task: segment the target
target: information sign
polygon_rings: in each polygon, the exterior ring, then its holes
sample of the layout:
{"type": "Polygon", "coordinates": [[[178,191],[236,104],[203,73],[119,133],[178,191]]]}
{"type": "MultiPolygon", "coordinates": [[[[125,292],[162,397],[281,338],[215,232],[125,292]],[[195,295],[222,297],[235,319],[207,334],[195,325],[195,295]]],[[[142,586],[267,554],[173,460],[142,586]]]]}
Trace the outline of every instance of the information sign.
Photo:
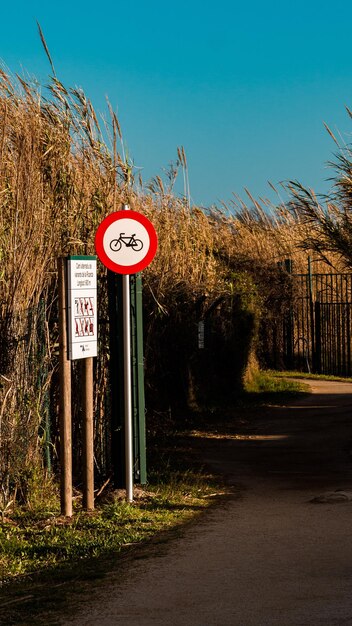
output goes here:
{"type": "Polygon", "coordinates": [[[97,356],[97,281],[96,256],[72,256],[68,258],[68,358],[73,360],[97,356]]]}

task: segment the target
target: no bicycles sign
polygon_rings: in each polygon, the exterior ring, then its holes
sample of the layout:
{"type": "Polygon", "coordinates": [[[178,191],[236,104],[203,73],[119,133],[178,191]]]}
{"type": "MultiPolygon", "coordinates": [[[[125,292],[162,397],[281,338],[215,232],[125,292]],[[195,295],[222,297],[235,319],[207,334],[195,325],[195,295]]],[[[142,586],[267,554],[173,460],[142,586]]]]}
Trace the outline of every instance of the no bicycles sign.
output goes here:
{"type": "Polygon", "coordinates": [[[141,271],[148,266],[153,259],[157,249],[157,236],[154,227],[147,217],[141,214],[131,210],[122,210],[108,215],[101,223],[98,228],[95,239],[95,246],[97,254],[102,263],[109,269],[118,274],[133,274],[141,271]]]}

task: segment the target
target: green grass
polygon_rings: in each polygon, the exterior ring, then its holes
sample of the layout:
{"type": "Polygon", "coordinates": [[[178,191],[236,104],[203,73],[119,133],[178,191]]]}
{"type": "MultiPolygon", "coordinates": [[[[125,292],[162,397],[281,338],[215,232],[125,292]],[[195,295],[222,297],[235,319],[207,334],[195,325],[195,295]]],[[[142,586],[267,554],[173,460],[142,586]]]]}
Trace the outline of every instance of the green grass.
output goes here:
{"type": "MultiPolygon", "coordinates": [[[[41,485],[39,476],[33,476],[28,505],[3,511],[0,529],[0,576],[2,583],[1,613],[7,624],[28,624],[28,616],[33,616],[32,623],[48,625],[48,617],[44,610],[57,612],[58,602],[64,611],[66,593],[76,581],[102,580],[106,572],[120,564],[139,547],[136,554],[143,558],[144,543],[154,550],[154,539],[159,547],[162,541],[175,535],[184,524],[193,520],[228,490],[221,481],[201,470],[189,444],[178,441],[170,434],[160,451],[160,441],[154,453],[157,470],[149,470],[150,483],[145,491],[136,490],[136,499],[131,505],[122,499],[119,492],[108,492],[92,513],[82,512],[80,496],[75,499],[74,514],[71,520],[60,516],[57,486],[51,481],[41,485]],[[55,587],[55,595],[50,591],[55,587]]],[[[237,428],[243,418],[250,421],[256,414],[257,406],[284,403],[305,392],[305,386],[271,372],[257,372],[236,408],[228,407],[224,427],[224,433],[237,428]]],[[[225,417],[220,410],[219,416],[205,414],[196,418],[203,419],[206,432],[220,432],[216,419],[225,417]]],[[[187,430],[193,427],[191,421],[187,430]]]]}
{"type": "Polygon", "coordinates": [[[217,489],[208,475],[190,471],[186,472],[169,472],[158,486],[148,486],[148,491],[141,493],[131,505],[111,494],[109,501],[97,507],[95,511],[88,513],[76,508],[72,520],[59,516],[58,501],[54,507],[52,501],[50,509],[44,507],[33,510],[23,507],[4,516],[0,529],[0,576],[3,583],[21,576],[55,569],[67,563],[73,564],[83,559],[94,558],[113,553],[119,553],[127,547],[146,541],[163,531],[176,527],[190,520],[209,505],[213,499],[208,497],[217,489]]]}
{"type": "MultiPolygon", "coordinates": [[[[186,469],[194,466],[194,459],[182,459],[179,465],[176,459],[162,461],[173,455],[172,447],[162,453],[158,451],[158,471],[150,473],[150,484],[131,505],[127,503],[113,492],[90,513],[84,512],[80,507],[80,498],[77,498],[72,520],[60,516],[58,495],[54,485],[47,483],[39,489],[39,479],[34,476],[29,505],[3,511],[0,529],[0,578],[3,583],[26,577],[30,574],[48,572],[52,573],[61,568],[107,555],[123,553],[128,548],[147,541],[164,531],[176,528],[194,518],[214,501],[212,496],[222,490],[212,477],[196,469],[186,469]]],[[[277,372],[257,372],[240,400],[240,405],[253,407],[269,403],[282,404],[306,391],[305,386],[277,372]]],[[[210,424],[211,419],[204,414],[204,420],[210,424]]],[[[235,413],[229,408],[228,413],[235,417],[235,413]]]]}
{"type": "Polygon", "coordinates": [[[246,385],[241,401],[246,404],[284,404],[308,391],[308,386],[286,377],[280,376],[277,372],[269,371],[258,371],[253,374],[252,380],[246,385]]]}
{"type": "Polygon", "coordinates": [[[352,382],[352,378],[342,377],[330,375],[321,375],[296,371],[279,371],[267,370],[254,373],[252,381],[247,384],[241,400],[244,404],[283,404],[299,396],[303,393],[309,393],[309,386],[296,380],[298,378],[306,380],[321,380],[343,382],[352,382]]]}
{"type": "Polygon", "coordinates": [[[277,376],[277,372],[265,371],[258,371],[254,376],[252,381],[246,385],[246,393],[253,393],[299,393],[302,389],[302,385],[295,381],[285,379],[285,377],[277,376]]]}
{"type": "Polygon", "coordinates": [[[352,377],[345,377],[330,375],[321,375],[313,373],[302,372],[298,371],[273,371],[269,370],[265,373],[276,379],[282,379],[299,378],[321,380],[333,381],[342,382],[352,382],[352,377]]]}

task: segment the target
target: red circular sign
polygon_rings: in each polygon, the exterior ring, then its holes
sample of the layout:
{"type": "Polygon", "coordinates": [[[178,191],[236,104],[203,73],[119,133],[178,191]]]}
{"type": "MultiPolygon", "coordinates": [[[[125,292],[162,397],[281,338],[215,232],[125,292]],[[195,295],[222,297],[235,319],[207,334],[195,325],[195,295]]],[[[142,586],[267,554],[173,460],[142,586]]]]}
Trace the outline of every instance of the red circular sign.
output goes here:
{"type": "Polygon", "coordinates": [[[95,246],[97,255],[103,264],[109,269],[118,274],[133,274],[141,271],[147,267],[153,259],[156,253],[158,243],[157,240],[157,235],[153,225],[148,218],[141,214],[131,210],[123,210],[110,214],[102,221],[97,230],[95,238],[95,246]]]}

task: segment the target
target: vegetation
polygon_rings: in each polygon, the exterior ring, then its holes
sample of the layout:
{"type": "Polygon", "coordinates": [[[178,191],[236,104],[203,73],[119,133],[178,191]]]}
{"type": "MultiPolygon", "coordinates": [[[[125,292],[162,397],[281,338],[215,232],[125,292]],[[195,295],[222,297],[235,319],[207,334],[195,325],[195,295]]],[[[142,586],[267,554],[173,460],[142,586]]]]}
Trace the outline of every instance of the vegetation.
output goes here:
{"type": "MultiPolygon", "coordinates": [[[[352,254],[351,250],[352,238],[351,191],[352,153],[350,145],[340,144],[331,130],[327,129],[338,148],[334,163],[329,163],[334,172],[333,186],[328,196],[317,196],[311,189],[307,189],[297,182],[291,182],[290,187],[292,198],[288,208],[300,223],[305,231],[305,237],[302,246],[307,249],[315,251],[319,257],[323,258],[330,264],[335,266],[330,253],[339,265],[351,270],[352,264],[352,254]]],[[[351,110],[347,107],[348,116],[352,117],[351,110]]]]}
{"type": "MultiPolygon", "coordinates": [[[[193,519],[218,499],[229,491],[219,478],[211,475],[199,466],[199,462],[188,453],[186,459],[179,437],[180,432],[169,430],[163,454],[158,453],[155,468],[151,473],[151,482],[145,490],[137,487],[135,501],[132,505],[125,502],[123,491],[106,491],[97,500],[97,509],[92,512],[84,512],[81,508],[81,496],[76,492],[74,514],[72,519],[61,517],[57,487],[53,480],[47,478],[44,491],[33,475],[29,498],[26,506],[7,507],[1,511],[2,521],[0,528],[0,578],[2,583],[21,579],[44,571],[51,576],[58,575],[65,564],[74,565],[84,560],[94,563],[98,557],[117,554],[159,535],[164,531],[174,529],[193,519]]],[[[283,403],[305,390],[295,381],[286,381],[272,374],[257,372],[237,406],[232,409],[232,419],[227,428],[236,428],[236,419],[254,404],[283,403]]],[[[200,415],[190,421],[181,433],[182,438],[205,421],[204,416],[200,415]]],[[[207,429],[210,433],[215,424],[223,419],[223,412],[212,413],[211,421],[206,417],[207,429]]]]}
{"type": "Polygon", "coordinates": [[[274,377],[276,379],[288,379],[295,378],[317,380],[323,380],[341,382],[351,382],[351,377],[345,377],[330,375],[319,374],[297,371],[284,371],[280,372],[268,371],[267,373],[270,377],[274,377]]]}
{"type": "MultiPolygon", "coordinates": [[[[13,499],[26,504],[30,476],[42,466],[43,446],[49,446],[55,470],[58,461],[57,408],[57,257],[64,254],[94,253],[94,236],[98,224],[107,213],[118,209],[126,202],[152,219],[159,236],[159,249],[156,259],[144,275],[146,379],[150,427],[158,414],[174,408],[196,407],[213,400],[211,395],[239,388],[247,372],[257,340],[259,317],[264,306],[282,287],[285,277],[275,261],[294,251],[288,224],[269,218],[257,207],[252,214],[245,208],[237,217],[225,211],[206,212],[190,205],[188,199],[173,196],[172,189],[178,171],[187,172],[185,153],[181,150],[164,183],[158,176],[149,186],[151,191],[133,181],[133,165],[124,155],[122,132],[115,114],[101,127],[92,105],[81,90],[66,88],[54,74],[46,91],[42,92],[36,83],[13,77],[3,71],[0,75],[0,249],[2,264],[0,287],[1,300],[0,321],[1,336],[0,367],[0,498],[5,508],[13,499]],[[201,356],[197,346],[197,327],[200,320],[205,321],[207,346],[201,356]],[[216,363],[211,354],[217,348],[216,363]],[[51,422],[50,443],[47,425],[51,422]]],[[[101,481],[109,470],[108,403],[109,387],[107,325],[100,324],[100,354],[96,368],[95,410],[97,475],[101,481]]],[[[100,297],[101,319],[108,318],[103,268],[101,268],[100,297]]],[[[74,430],[79,431],[79,400],[75,397],[74,430]]]]}
{"type": "Polygon", "coordinates": [[[275,401],[282,398],[286,400],[290,397],[294,397],[306,391],[306,387],[296,380],[290,380],[290,375],[286,376],[287,372],[258,371],[247,384],[245,390],[245,399],[249,400],[250,398],[258,400],[268,402],[272,399],[275,401]]]}
{"type": "Polygon", "coordinates": [[[164,482],[158,480],[158,485],[149,485],[147,491],[138,490],[135,504],[129,504],[124,501],[122,493],[112,493],[106,501],[101,503],[94,512],[82,512],[78,498],[73,520],[64,519],[59,513],[59,497],[47,498],[35,507],[22,507],[12,512],[10,517],[3,511],[0,533],[0,576],[2,583],[27,574],[38,573],[43,570],[51,571],[68,562],[72,565],[79,560],[100,557],[105,554],[117,553],[126,548],[146,541],[161,532],[178,526],[190,520],[213,501],[213,497],[219,490],[208,475],[190,470],[184,472],[168,472],[168,476],[164,476],[164,482]]]}
{"type": "MultiPolygon", "coordinates": [[[[293,182],[289,189],[289,202],[272,205],[264,199],[256,200],[248,193],[248,204],[236,197],[227,204],[207,210],[191,205],[185,150],[179,147],[176,159],[163,178],[156,176],[149,184],[136,177],[132,161],[125,155],[123,135],[117,118],[110,105],[108,118],[101,122],[83,90],[68,88],[60,82],[53,69],[47,88],[0,69],[0,399],[0,504],[4,518],[19,505],[28,506],[35,496],[37,485],[47,480],[43,465],[43,448],[50,451],[54,472],[58,469],[57,386],[57,257],[65,254],[94,254],[94,234],[104,216],[126,204],[150,217],[159,235],[159,253],[144,274],[145,347],[148,429],[161,433],[164,416],[191,409],[200,412],[221,404],[232,403],[245,384],[255,384],[258,362],[265,367],[270,332],[279,317],[287,316],[294,294],[286,259],[294,260],[296,271],[306,271],[308,250],[315,252],[315,271],[330,266],[337,270],[350,265],[351,236],[350,195],[351,152],[343,146],[337,158],[335,186],[324,204],[310,191],[293,182]],[[180,173],[185,181],[184,198],[174,195],[175,180],[180,173]],[[197,348],[199,323],[204,324],[204,349],[197,348]]],[[[95,425],[96,473],[101,484],[109,473],[109,363],[106,284],[104,269],[100,268],[100,297],[101,303],[100,352],[95,371],[95,425]]],[[[74,397],[74,433],[80,430],[79,400],[74,397]]]]}

